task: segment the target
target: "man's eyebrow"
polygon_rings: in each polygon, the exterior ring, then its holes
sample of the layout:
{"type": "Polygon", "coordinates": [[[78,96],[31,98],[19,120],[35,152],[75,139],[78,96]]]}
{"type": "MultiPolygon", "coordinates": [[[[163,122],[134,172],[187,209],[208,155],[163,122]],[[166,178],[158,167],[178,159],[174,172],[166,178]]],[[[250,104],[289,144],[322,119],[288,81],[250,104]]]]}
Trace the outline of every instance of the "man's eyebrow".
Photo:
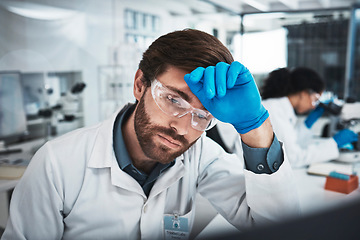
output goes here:
{"type": "MultiPolygon", "coordinates": [[[[174,87],[165,85],[163,85],[167,88],[179,94],[183,99],[189,103],[190,103],[191,99],[188,94],[184,93],[186,92],[181,91],[178,89],[174,87]]],[[[202,105],[201,109],[207,111],[207,109],[203,106],[202,105]]]]}
{"type": "Polygon", "coordinates": [[[190,99],[189,95],[182,91],[181,91],[178,89],[174,87],[170,86],[164,85],[165,87],[179,94],[182,98],[188,102],[190,101],[190,99]]]}

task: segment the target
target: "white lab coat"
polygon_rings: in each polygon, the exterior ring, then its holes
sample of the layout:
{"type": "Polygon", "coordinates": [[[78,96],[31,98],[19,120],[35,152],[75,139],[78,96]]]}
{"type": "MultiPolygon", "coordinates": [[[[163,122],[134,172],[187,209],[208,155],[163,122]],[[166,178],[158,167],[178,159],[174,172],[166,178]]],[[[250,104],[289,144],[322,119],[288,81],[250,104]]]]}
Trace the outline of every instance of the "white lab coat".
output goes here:
{"type": "Polygon", "coordinates": [[[240,135],[239,134],[236,130],[231,124],[222,122],[219,122],[215,125],[218,129],[219,134],[223,142],[227,148],[230,152],[236,154],[240,157],[242,157],[243,153],[243,152],[240,135]]]}
{"type": "Polygon", "coordinates": [[[269,111],[271,124],[278,139],[284,143],[285,151],[292,166],[297,167],[305,166],[317,162],[322,162],[335,159],[339,157],[339,151],[336,143],[333,138],[329,138],[315,139],[311,130],[306,127],[303,121],[299,121],[291,104],[287,97],[283,97],[281,98],[274,98],[263,100],[264,107],[269,111]]]}
{"type": "Polygon", "coordinates": [[[253,220],[257,223],[266,223],[270,221],[278,221],[290,215],[299,213],[299,203],[291,168],[286,158],[278,171],[272,174],[255,174],[242,168],[241,160],[234,155],[225,154],[222,148],[204,135],[187,151],[176,159],[175,165],[163,173],[155,183],[148,198],[144,193],[140,185],[131,177],[120,169],[116,160],[113,149],[113,130],[115,114],[112,118],[92,127],[80,129],[48,142],[36,153],[21,180],[15,188],[11,203],[9,220],[2,239],[117,239],[162,239],[164,235],[164,216],[176,214],[188,219],[190,231],[194,220],[195,197],[197,192],[207,198],[224,217],[238,228],[251,226],[253,220]]]}

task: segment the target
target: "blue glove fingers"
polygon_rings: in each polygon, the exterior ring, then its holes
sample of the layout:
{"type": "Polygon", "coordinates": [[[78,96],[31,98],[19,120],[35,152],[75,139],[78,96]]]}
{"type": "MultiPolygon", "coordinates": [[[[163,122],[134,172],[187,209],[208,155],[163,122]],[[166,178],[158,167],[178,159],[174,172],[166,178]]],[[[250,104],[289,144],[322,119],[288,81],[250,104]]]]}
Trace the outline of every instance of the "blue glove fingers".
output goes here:
{"type": "Polygon", "coordinates": [[[215,83],[215,68],[214,66],[210,66],[206,68],[204,74],[204,86],[205,94],[208,99],[210,99],[214,98],[216,94],[215,83]]]}
{"type": "Polygon", "coordinates": [[[241,64],[239,62],[235,61],[233,62],[232,62],[229,68],[227,75],[227,88],[229,89],[233,88],[236,82],[236,81],[241,69],[241,64]]]}
{"type": "Polygon", "coordinates": [[[344,129],[343,131],[342,129],[342,136],[350,142],[358,141],[357,140],[357,134],[354,132],[348,129],[344,129]]]}
{"type": "Polygon", "coordinates": [[[197,83],[202,79],[204,74],[205,68],[201,67],[198,67],[189,74],[188,74],[184,75],[186,76],[188,75],[187,80],[188,81],[192,83],[197,83]]]}
{"type": "Polygon", "coordinates": [[[305,121],[305,125],[310,129],[317,120],[321,117],[325,110],[323,107],[319,106],[314,110],[312,111],[306,119],[305,121]]]}
{"type": "Polygon", "coordinates": [[[354,142],[358,141],[358,134],[357,134],[354,132],[350,130],[349,131],[350,137],[349,135],[350,142],[354,142]]]}
{"type": "Polygon", "coordinates": [[[213,116],[221,121],[229,123],[233,125],[239,133],[246,133],[258,127],[267,119],[269,115],[266,109],[262,106],[259,92],[254,79],[248,69],[238,62],[234,62],[231,64],[223,63],[219,63],[215,66],[211,66],[206,68],[197,68],[191,73],[183,76],[190,89],[213,116]]]}
{"type": "Polygon", "coordinates": [[[198,67],[189,74],[185,74],[184,79],[185,81],[188,85],[192,92],[196,95],[203,89],[203,84],[201,80],[202,79],[204,74],[205,68],[201,67],[198,67]]]}
{"type": "Polygon", "coordinates": [[[352,142],[356,142],[358,139],[358,137],[356,133],[348,129],[344,129],[335,134],[333,137],[336,142],[339,148],[340,147],[344,145],[352,142]]]}
{"type": "Polygon", "coordinates": [[[227,82],[227,73],[230,65],[224,62],[218,62],[215,69],[215,75],[216,91],[216,95],[221,98],[222,96],[223,98],[226,94],[227,82]]]}
{"type": "Polygon", "coordinates": [[[236,64],[238,68],[238,72],[239,72],[237,77],[235,85],[241,85],[246,84],[252,81],[254,81],[254,79],[252,75],[248,69],[243,65],[240,63],[238,63],[239,65],[236,64]]]}

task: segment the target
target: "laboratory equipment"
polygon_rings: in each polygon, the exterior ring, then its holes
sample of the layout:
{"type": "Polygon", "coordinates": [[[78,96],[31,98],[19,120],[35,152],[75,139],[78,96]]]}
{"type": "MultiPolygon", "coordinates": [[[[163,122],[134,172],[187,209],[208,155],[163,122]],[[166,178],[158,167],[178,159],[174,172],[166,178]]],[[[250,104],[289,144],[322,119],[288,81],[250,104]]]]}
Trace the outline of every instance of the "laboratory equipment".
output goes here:
{"type": "Polygon", "coordinates": [[[334,103],[324,105],[325,110],[331,115],[329,117],[330,121],[325,131],[326,137],[330,137],[334,135],[338,131],[342,129],[349,129],[358,134],[358,138],[357,142],[350,144],[343,148],[340,148],[340,153],[338,161],[347,162],[356,162],[360,161],[360,102],[354,102],[352,103],[346,102],[342,104],[337,104],[334,101],[334,103]]]}
{"type": "Polygon", "coordinates": [[[360,161],[360,102],[357,102],[353,103],[346,103],[343,105],[341,113],[339,117],[340,118],[339,123],[345,128],[347,128],[357,133],[358,133],[358,138],[357,142],[352,143],[352,144],[353,145],[348,148],[340,149],[340,155],[338,160],[340,161],[349,162],[356,162],[360,161]]]}
{"type": "Polygon", "coordinates": [[[26,135],[27,131],[27,125],[26,114],[24,105],[22,89],[21,80],[21,76],[19,72],[12,72],[0,72],[0,142],[3,142],[1,151],[6,151],[6,145],[18,142],[26,135]]]}
{"type": "Polygon", "coordinates": [[[80,95],[83,91],[86,86],[86,84],[82,82],[79,82],[74,85],[71,89],[71,90],[63,94],[62,94],[61,98],[59,102],[59,105],[65,121],[71,121],[75,119],[79,111],[80,103],[80,95]]]}

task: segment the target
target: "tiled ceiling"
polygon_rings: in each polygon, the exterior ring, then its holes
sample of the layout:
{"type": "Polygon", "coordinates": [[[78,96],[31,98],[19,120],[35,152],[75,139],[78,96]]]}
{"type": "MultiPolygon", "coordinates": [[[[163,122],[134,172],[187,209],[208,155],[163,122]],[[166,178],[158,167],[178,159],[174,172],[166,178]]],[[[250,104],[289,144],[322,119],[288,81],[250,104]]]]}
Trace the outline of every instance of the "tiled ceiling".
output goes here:
{"type": "Polygon", "coordinates": [[[242,14],[264,12],[281,12],[304,11],[326,9],[339,9],[350,8],[354,4],[360,4],[360,0],[200,0],[214,6],[215,6],[218,11],[225,11],[232,12],[238,14],[242,14]]]}
{"type": "Polygon", "coordinates": [[[227,28],[233,28],[234,31],[238,31],[240,25],[239,16],[244,16],[243,26],[246,32],[263,31],[275,29],[288,24],[297,24],[305,21],[309,22],[320,21],[325,21],[328,19],[349,18],[350,11],[354,5],[355,6],[360,9],[360,0],[183,0],[182,2],[190,7],[192,12],[200,15],[203,14],[226,14],[230,20],[227,28]]]}

